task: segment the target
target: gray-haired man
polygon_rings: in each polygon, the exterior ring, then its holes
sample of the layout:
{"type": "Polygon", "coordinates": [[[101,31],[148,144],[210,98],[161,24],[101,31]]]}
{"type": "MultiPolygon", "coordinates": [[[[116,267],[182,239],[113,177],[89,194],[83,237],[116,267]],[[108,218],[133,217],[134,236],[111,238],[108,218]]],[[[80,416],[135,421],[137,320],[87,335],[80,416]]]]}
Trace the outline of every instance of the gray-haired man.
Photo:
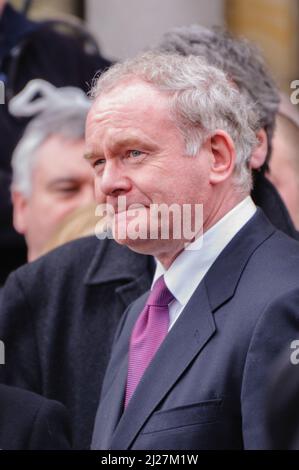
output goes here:
{"type": "Polygon", "coordinates": [[[107,196],[107,201],[114,209],[115,240],[134,251],[155,256],[157,264],[152,290],[138,299],[129,307],[120,324],[104,382],[94,430],[92,449],[264,449],[271,448],[265,414],[270,366],[279,351],[289,347],[290,338],[298,336],[298,308],[287,301],[291,289],[298,289],[299,263],[299,244],[274,228],[250,198],[251,172],[248,164],[256,149],[256,134],[259,128],[259,117],[246,98],[225,74],[198,57],[149,53],[113,67],[100,77],[94,91],[95,100],[88,115],[86,132],[87,156],[95,172],[97,187],[107,196]],[[151,237],[152,209],[157,205],[194,207],[203,205],[203,237],[188,239],[183,231],[180,237],[175,236],[175,218],[169,213],[153,219],[161,229],[158,237],[151,237]],[[138,231],[146,236],[136,237],[131,222],[133,207],[138,209],[138,231]],[[168,240],[162,236],[162,226],[167,221],[170,227],[168,240]],[[119,211],[120,198],[125,198],[126,206],[119,211]]]}
{"type": "Polygon", "coordinates": [[[81,90],[74,88],[65,88],[57,89],[46,82],[38,80],[29,83],[23,92],[11,101],[10,106],[11,112],[17,115],[39,111],[38,115],[29,124],[13,154],[12,161],[13,172],[12,193],[14,217],[14,225],[17,231],[25,235],[28,248],[28,260],[32,261],[40,255],[46,243],[53,234],[66,215],[79,207],[92,203],[94,199],[93,175],[89,167],[83,159],[85,123],[87,114],[90,106],[90,102],[81,90]],[[43,96],[36,101],[31,102],[31,97],[38,92],[43,96]]]}

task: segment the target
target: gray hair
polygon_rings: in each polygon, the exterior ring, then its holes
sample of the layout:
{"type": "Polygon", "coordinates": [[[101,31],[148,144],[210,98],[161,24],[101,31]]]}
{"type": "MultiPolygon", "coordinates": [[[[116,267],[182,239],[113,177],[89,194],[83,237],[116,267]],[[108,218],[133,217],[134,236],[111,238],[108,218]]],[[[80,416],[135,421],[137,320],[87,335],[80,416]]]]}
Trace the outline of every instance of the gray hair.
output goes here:
{"type": "Polygon", "coordinates": [[[257,143],[256,132],[259,127],[259,122],[253,107],[248,105],[247,101],[234,84],[228,80],[224,72],[210,65],[202,58],[191,56],[184,57],[177,54],[167,54],[148,52],[121,64],[117,64],[102,74],[94,84],[90,95],[94,98],[113,89],[126,80],[139,79],[152,85],[169,96],[171,114],[177,126],[184,136],[187,155],[196,155],[205,138],[212,134],[218,129],[223,129],[230,135],[235,145],[236,150],[235,183],[244,191],[249,191],[251,187],[251,174],[248,163],[253,149],[257,143]]]}
{"type": "MultiPolygon", "coordinates": [[[[234,37],[227,32],[219,28],[209,29],[199,25],[192,25],[188,27],[177,27],[164,34],[158,46],[158,50],[165,52],[178,53],[184,55],[197,55],[205,57],[208,63],[217,67],[224,71],[230,79],[234,81],[241,92],[245,94],[251,104],[253,103],[258,114],[260,122],[261,128],[264,128],[268,139],[268,150],[266,162],[269,160],[272,149],[272,141],[275,125],[275,120],[280,100],[277,87],[267,67],[259,49],[246,39],[234,37]]],[[[263,169],[266,170],[267,163],[263,169]]]]}
{"type": "Polygon", "coordinates": [[[90,101],[83,91],[74,87],[69,87],[57,88],[42,80],[37,79],[30,82],[20,94],[13,98],[9,104],[9,112],[15,116],[30,116],[38,113],[38,115],[29,122],[22,137],[15,149],[12,156],[12,168],[13,172],[12,183],[12,189],[21,192],[25,197],[29,197],[32,189],[32,172],[37,162],[37,151],[44,142],[51,136],[56,135],[69,139],[77,140],[84,138],[86,118],[91,105],[90,101]],[[40,97],[31,102],[31,100],[37,93],[40,97]]]}

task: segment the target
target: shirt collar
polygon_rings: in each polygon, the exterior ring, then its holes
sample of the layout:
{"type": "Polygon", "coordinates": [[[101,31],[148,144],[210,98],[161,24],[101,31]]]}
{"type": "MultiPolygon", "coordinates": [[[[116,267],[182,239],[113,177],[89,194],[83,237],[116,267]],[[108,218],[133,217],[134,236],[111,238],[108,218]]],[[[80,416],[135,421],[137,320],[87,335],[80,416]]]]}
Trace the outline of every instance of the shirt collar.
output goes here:
{"type": "Polygon", "coordinates": [[[256,211],[256,207],[250,196],[248,196],[230,211],[199,238],[190,244],[174,261],[167,271],[164,268],[158,260],[153,282],[163,274],[166,285],[181,305],[185,305],[201,281],[216,259],[226,246],[243,226],[246,224],[256,211]],[[184,282],[187,278],[189,282],[184,282]]]}

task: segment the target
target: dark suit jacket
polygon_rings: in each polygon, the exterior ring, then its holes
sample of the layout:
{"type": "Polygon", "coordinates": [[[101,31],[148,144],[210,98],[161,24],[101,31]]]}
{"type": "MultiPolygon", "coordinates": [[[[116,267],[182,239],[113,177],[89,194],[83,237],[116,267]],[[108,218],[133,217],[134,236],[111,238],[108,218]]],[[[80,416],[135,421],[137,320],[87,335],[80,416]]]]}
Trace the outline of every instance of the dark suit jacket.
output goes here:
{"type": "Polygon", "coordinates": [[[283,348],[288,348],[292,340],[297,338],[299,333],[299,306],[280,301],[291,289],[298,288],[299,270],[299,244],[274,228],[260,210],[256,215],[247,223],[222,252],[198,287],[148,367],[124,413],[123,404],[128,362],[128,348],[131,331],[146,301],[148,294],[144,295],[131,306],[121,322],[104,382],[100,404],[96,420],[92,448],[116,449],[266,449],[271,446],[265,422],[266,387],[270,365],[283,348]]]}
{"type": "Polygon", "coordinates": [[[60,403],[46,399],[38,395],[17,388],[0,385],[0,450],[67,450],[71,448],[70,439],[70,432],[67,413],[65,409],[60,403]]]}
{"type": "MultiPolygon", "coordinates": [[[[294,344],[284,350],[272,367],[269,388],[269,399],[267,405],[267,420],[271,442],[274,448],[279,449],[299,450],[299,333],[294,340],[294,344]]],[[[288,295],[287,302],[289,306],[293,302],[293,307],[298,309],[299,303],[299,296],[297,288],[295,291],[288,295]]]]}
{"type": "Polygon", "coordinates": [[[87,237],[68,244],[11,274],[3,290],[0,308],[0,338],[5,344],[6,362],[5,366],[0,366],[0,382],[25,388],[65,404],[70,413],[74,448],[88,448],[90,444],[93,424],[100,395],[101,386],[115,330],[119,320],[128,305],[150,287],[153,271],[152,261],[149,257],[136,254],[110,240],[99,241],[94,237],[87,237]]]}

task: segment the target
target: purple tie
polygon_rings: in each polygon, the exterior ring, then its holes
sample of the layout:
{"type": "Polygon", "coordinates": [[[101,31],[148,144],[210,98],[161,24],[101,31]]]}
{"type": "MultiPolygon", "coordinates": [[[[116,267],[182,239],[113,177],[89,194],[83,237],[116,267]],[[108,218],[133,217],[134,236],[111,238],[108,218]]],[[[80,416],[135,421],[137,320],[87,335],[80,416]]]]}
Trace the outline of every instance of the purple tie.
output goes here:
{"type": "Polygon", "coordinates": [[[155,283],[144,308],[136,322],[131,335],[129,353],[129,361],[127,381],[125,401],[125,408],[126,408],[139,382],[145,371],[165,337],[168,331],[169,323],[169,317],[168,304],[175,298],[168,289],[165,283],[163,275],[155,283]]]}

